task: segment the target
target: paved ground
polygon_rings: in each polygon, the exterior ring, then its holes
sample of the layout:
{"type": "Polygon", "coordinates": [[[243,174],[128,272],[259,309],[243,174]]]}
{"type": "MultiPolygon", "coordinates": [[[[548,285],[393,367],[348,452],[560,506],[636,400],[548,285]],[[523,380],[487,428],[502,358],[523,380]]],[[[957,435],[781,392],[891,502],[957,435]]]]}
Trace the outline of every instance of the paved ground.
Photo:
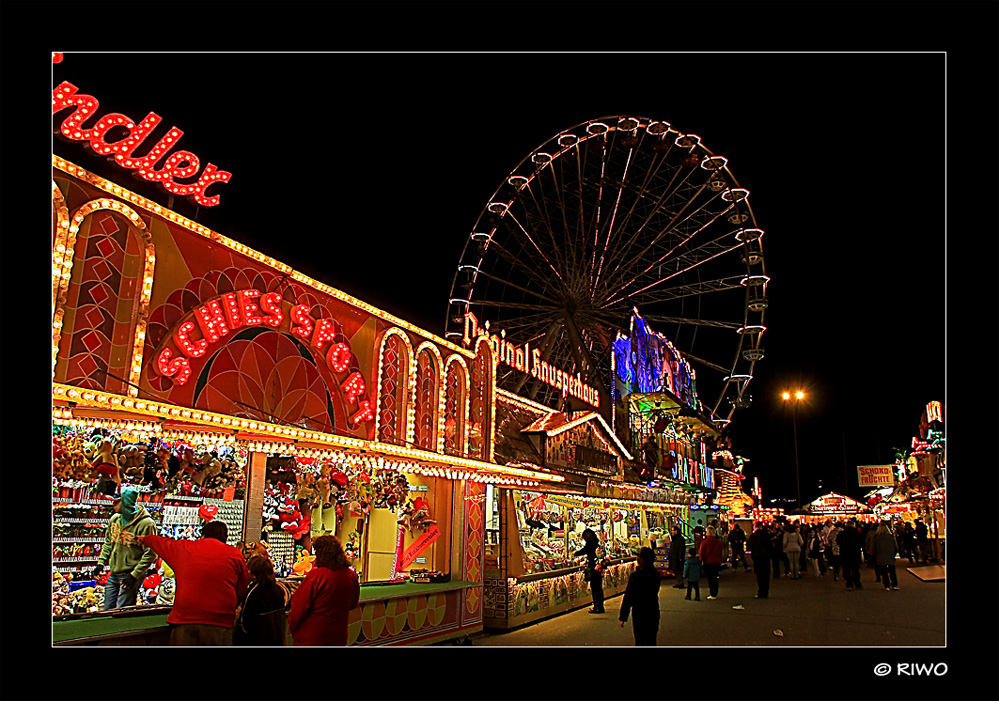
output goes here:
{"type": "MultiPolygon", "coordinates": [[[[945,646],[945,582],[938,578],[941,569],[925,570],[926,582],[914,573],[925,568],[909,570],[907,563],[897,566],[900,591],[887,591],[875,580],[874,569],[862,568],[862,590],[847,591],[842,580],[834,581],[830,572],[817,578],[812,571],[797,581],[784,577],[771,581],[770,597],[766,600],[752,599],[756,591],[755,573],[726,569],[720,574],[719,599],[707,601],[707,580],[701,579],[701,602],[684,600],[685,589],[672,589],[673,580],[664,580],[660,593],[661,624],[658,639],[659,646],[945,646]]],[[[585,608],[506,632],[484,632],[470,638],[474,646],[630,646],[634,644],[630,620],[622,630],[618,620],[621,596],[606,600],[606,614],[588,614],[585,608]]]]}

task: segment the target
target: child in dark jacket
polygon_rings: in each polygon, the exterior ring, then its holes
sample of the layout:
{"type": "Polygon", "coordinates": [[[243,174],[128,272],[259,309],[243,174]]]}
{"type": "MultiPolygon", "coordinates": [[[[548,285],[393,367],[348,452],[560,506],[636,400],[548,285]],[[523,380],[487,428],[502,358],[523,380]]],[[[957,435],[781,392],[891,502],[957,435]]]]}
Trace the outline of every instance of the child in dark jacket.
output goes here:
{"type": "Polygon", "coordinates": [[[685,560],[683,574],[687,584],[687,592],[684,600],[691,600],[691,590],[693,589],[696,601],[700,601],[699,590],[699,581],[701,574],[701,562],[698,557],[696,548],[689,548],[689,557],[685,560]]]}

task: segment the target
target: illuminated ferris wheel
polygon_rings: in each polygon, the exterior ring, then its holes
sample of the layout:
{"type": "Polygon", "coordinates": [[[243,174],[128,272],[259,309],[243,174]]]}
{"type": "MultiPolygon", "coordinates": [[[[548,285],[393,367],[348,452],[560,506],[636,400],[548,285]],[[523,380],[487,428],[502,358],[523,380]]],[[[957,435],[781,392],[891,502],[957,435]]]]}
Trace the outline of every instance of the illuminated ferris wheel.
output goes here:
{"type": "MultiPolygon", "coordinates": [[[[701,404],[717,418],[724,420],[751,401],[746,391],[755,363],[763,357],[763,319],[767,301],[761,235],[749,203],[749,191],[741,187],[729,169],[727,159],[708,150],[697,135],[679,132],[668,123],[640,117],[616,116],[585,121],[550,138],[527,155],[501,183],[480,214],[462,252],[448,301],[446,338],[461,343],[468,312],[512,343],[537,349],[545,362],[581,377],[606,398],[610,397],[612,344],[619,330],[627,332],[634,307],[674,344],[695,370],[701,404]]],[[[563,393],[530,374],[501,363],[497,369],[497,385],[557,409],[563,393]]]]}

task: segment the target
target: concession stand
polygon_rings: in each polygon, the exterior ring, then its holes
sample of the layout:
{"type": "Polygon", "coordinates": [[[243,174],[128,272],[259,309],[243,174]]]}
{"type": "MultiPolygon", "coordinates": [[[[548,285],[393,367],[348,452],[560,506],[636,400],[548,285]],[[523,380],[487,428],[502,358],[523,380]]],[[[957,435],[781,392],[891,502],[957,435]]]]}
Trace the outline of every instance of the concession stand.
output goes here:
{"type": "MultiPolygon", "coordinates": [[[[484,539],[488,493],[552,489],[567,481],[563,475],[526,466],[498,464],[493,457],[496,404],[494,348],[485,338],[463,348],[319,281],[60,156],[54,154],[52,191],[53,545],[53,643],[58,644],[165,643],[172,573],[160,566],[144,581],[138,606],[102,612],[101,581],[91,576],[111,513],[111,497],[123,488],[135,488],[163,535],[196,539],[204,522],[224,519],[234,546],[268,549],[289,597],[311,565],[311,539],[330,532],[339,536],[361,581],[360,607],[350,613],[350,645],[425,644],[468,635],[483,629],[484,539]]],[[[171,196],[190,197],[202,207],[219,203],[205,192],[230,176],[209,163],[196,185],[180,186],[170,174],[196,175],[198,158],[180,151],[159,171],[150,170],[169,146],[132,161],[132,152],[154,125],[110,114],[86,131],[80,127],[98,109],[97,99],[64,82],[53,90],[54,126],[65,140],[82,142],[148,181],[154,172],[171,196]],[[114,124],[130,129],[132,138],[104,142],[114,124]]],[[[607,452],[618,471],[619,445],[607,452]]]]}

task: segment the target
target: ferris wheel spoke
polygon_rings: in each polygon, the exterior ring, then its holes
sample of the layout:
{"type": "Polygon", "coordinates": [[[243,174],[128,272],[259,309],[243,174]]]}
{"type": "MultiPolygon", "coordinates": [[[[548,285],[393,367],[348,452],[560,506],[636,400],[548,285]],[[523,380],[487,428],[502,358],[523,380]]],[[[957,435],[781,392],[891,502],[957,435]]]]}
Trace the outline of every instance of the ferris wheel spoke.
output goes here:
{"type": "MultiPolygon", "coordinates": [[[[531,244],[536,252],[548,266],[558,279],[564,283],[563,277],[551,262],[535,241],[528,230],[522,225],[512,213],[508,210],[504,218],[514,222],[518,229],[531,244]]],[[[507,259],[519,268],[530,272],[536,274],[534,270],[527,266],[526,262],[522,261],[515,255],[507,259]]]]}
{"type": "Polygon", "coordinates": [[[736,289],[744,289],[742,282],[744,275],[712,280],[706,280],[661,290],[644,298],[645,304],[652,304],[686,297],[703,295],[707,293],[736,289]]]}
{"type": "Polygon", "coordinates": [[[745,325],[745,321],[724,321],[682,317],[657,315],[653,314],[647,314],[643,316],[647,320],[663,324],[672,324],[701,326],[737,330],[745,325]]]}
{"type": "MultiPolygon", "coordinates": [[[[540,254],[540,249],[527,232],[528,230],[545,232],[550,243],[550,252],[557,265],[551,265],[555,271],[565,271],[572,268],[561,256],[561,248],[558,243],[543,191],[544,187],[541,177],[545,169],[550,171],[550,167],[545,167],[519,191],[518,200],[523,211],[523,222],[514,216],[513,220],[535,246],[540,254]],[[542,191],[540,203],[534,190],[535,186],[542,191]],[[529,203],[533,204],[533,209],[529,208],[527,198],[522,195],[526,192],[530,197],[529,203]],[[532,222],[540,222],[540,226],[532,226],[532,222]]],[[[561,279],[561,274],[556,273],[561,279]]]]}
{"type": "MultiPolygon", "coordinates": [[[[643,295],[646,302],[656,301],[656,294],[647,294],[649,290],[663,284],[680,275],[688,272],[705,263],[742,247],[741,242],[727,247],[719,243],[725,236],[714,241],[708,242],[679,256],[672,261],[665,275],[661,274],[655,276],[652,282],[639,289],[624,294],[620,293],[610,298],[606,304],[612,304],[628,297],[643,295]]],[[[735,285],[729,285],[719,289],[727,289],[735,285]]],[[[637,278],[627,284],[637,283],[637,278]]],[[[745,276],[732,279],[742,280],[745,276]]]]}
{"type": "MultiPolygon", "coordinates": [[[[714,199],[714,197],[698,206],[695,210],[680,220],[683,209],[674,216],[668,225],[652,238],[640,252],[637,256],[628,253],[629,258],[618,264],[617,271],[628,271],[634,266],[640,266],[647,255],[657,243],[667,236],[676,241],[665,253],[659,256],[658,260],[652,261],[644,271],[639,274],[636,278],[649,271],[659,262],[667,258],[681,246],[689,242],[699,233],[703,231],[719,217],[724,212],[719,212],[712,215],[706,221],[698,223],[692,218],[698,213],[703,211],[714,199]],[[697,225],[693,231],[688,231],[686,226],[693,222],[697,225]]],[[[618,275],[612,283],[616,288],[625,277],[627,273],[618,275]]],[[[624,283],[615,294],[619,294],[631,283],[624,283]]],[[[689,206],[689,201],[683,207],[689,206]]]]}
{"type": "Polygon", "coordinates": [[[709,361],[694,355],[689,352],[684,352],[683,356],[688,360],[710,369],[715,370],[724,374],[727,375],[731,372],[731,368],[725,367],[716,363],[709,361]]]}
{"type": "MultiPolygon", "coordinates": [[[[531,282],[536,283],[542,290],[551,287],[551,281],[541,276],[539,272],[525,263],[523,256],[518,257],[494,240],[490,244],[490,248],[494,250],[516,270],[531,282]]],[[[557,304],[554,300],[544,295],[539,291],[520,286],[508,279],[509,275],[501,277],[485,271],[480,268],[477,274],[497,282],[507,287],[514,288],[532,295],[551,304],[557,304]]]]}

